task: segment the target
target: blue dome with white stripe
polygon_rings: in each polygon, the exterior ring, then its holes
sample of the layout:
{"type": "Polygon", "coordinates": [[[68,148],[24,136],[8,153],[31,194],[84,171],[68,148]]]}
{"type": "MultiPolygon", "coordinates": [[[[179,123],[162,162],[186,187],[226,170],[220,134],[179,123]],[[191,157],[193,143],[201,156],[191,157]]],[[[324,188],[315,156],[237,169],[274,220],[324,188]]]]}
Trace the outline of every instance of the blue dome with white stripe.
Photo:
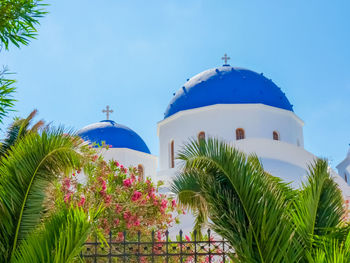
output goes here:
{"type": "Polygon", "coordinates": [[[201,107],[218,104],[264,104],[293,112],[293,106],[279,87],[275,85],[272,81],[261,74],[255,72],[247,69],[232,67],[228,65],[207,70],[198,74],[186,82],[182,88],[177,91],[167,108],[163,118],[166,118],[178,112],[201,107]]]}
{"type": "Polygon", "coordinates": [[[150,154],[150,150],[149,149],[141,137],[135,132],[129,128],[123,125],[118,124],[111,120],[104,120],[97,123],[91,124],[85,127],[78,131],[78,135],[84,139],[92,143],[96,143],[100,145],[104,142],[108,145],[111,145],[111,148],[126,148],[150,154]]]}

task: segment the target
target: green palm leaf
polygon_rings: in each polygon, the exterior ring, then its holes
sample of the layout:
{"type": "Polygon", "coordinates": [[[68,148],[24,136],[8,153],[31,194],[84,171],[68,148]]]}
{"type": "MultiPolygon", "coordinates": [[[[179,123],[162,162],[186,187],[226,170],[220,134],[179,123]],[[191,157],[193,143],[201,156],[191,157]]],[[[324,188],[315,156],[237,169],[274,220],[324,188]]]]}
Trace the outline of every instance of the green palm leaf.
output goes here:
{"type": "Polygon", "coordinates": [[[301,248],[293,237],[294,234],[287,211],[294,193],[288,186],[265,172],[256,156],[246,156],[229,145],[214,139],[210,138],[206,141],[202,140],[201,142],[193,141],[186,145],[179,154],[179,159],[184,161],[184,172],[175,178],[172,190],[179,195],[180,202],[195,208],[196,204],[201,205],[194,197],[199,196],[205,200],[209,217],[213,223],[212,228],[219,234],[228,240],[234,248],[238,257],[233,260],[240,262],[295,262],[300,256],[301,248]],[[183,198],[183,191],[188,192],[190,187],[192,192],[183,198]],[[190,184],[191,180],[195,182],[191,188],[190,184]]]}
{"type": "Polygon", "coordinates": [[[33,128],[28,127],[32,124],[33,119],[37,114],[37,110],[33,110],[26,119],[15,119],[14,121],[7,130],[6,138],[4,140],[0,147],[0,156],[2,156],[6,155],[11,146],[13,146],[18,140],[22,138],[30,132],[38,132],[38,131],[44,124],[45,123],[41,120],[36,123],[31,127],[33,128]]]}
{"type": "Polygon", "coordinates": [[[44,130],[41,134],[35,133],[31,133],[26,136],[15,144],[8,153],[7,158],[2,158],[0,165],[0,172],[1,176],[0,185],[0,262],[6,262],[14,254],[19,242],[23,240],[32,231],[36,228],[45,212],[43,204],[46,194],[45,192],[47,188],[54,180],[58,176],[68,169],[81,166],[82,156],[79,152],[80,143],[80,138],[69,136],[64,134],[62,129],[44,130]]]}
{"type": "Polygon", "coordinates": [[[195,172],[193,169],[191,173],[184,172],[178,175],[173,183],[171,187],[171,191],[177,194],[178,198],[178,203],[188,209],[196,216],[194,229],[201,237],[201,232],[204,226],[207,222],[208,214],[208,208],[205,199],[201,193],[201,189],[197,179],[198,176],[201,176],[201,174],[194,174],[195,172]]]}
{"type": "MultiPolygon", "coordinates": [[[[7,76],[9,74],[6,67],[2,68],[4,69],[0,69],[0,123],[3,123],[3,118],[7,116],[9,111],[12,111],[12,109],[16,100],[13,97],[13,93],[14,93],[16,89],[13,85],[14,85],[16,81],[12,79],[8,79],[7,76]]],[[[1,37],[0,39],[0,50],[1,48],[1,37]]],[[[2,14],[1,11],[0,9],[0,14],[2,14]]]]}
{"type": "Polygon", "coordinates": [[[344,241],[340,241],[334,238],[320,237],[316,237],[315,240],[316,247],[312,254],[307,254],[307,262],[310,263],[350,263],[350,236],[349,232],[344,241]]]}
{"type": "Polygon", "coordinates": [[[79,209],[63,209],[56,213],[41,227],[27,238],[19,247],[16,252],[15,259],[11,262],[18,263],[30,263],[34,262],[39,263],[69,263],[76,259],[80,252],[91,230],[92,225],[88,219],[88,215],[83,211],[79,209]]]}
{"type": "Polygon", "coordinates": [[[315,236],[319,236],[323,237],[327,235],[332,235],[332,239],[336,236],[341,239],[345,238],[349,230],[348,227],[341,229],[342,225],[342,218],[344,214],[343,200],[341,191],[330,175],[327,161],[319,159],[313,165],[309,167],[309,174],[307,179],[295,200],[292,216],[299,234],[308,253],[312,253],[315,236]]]}

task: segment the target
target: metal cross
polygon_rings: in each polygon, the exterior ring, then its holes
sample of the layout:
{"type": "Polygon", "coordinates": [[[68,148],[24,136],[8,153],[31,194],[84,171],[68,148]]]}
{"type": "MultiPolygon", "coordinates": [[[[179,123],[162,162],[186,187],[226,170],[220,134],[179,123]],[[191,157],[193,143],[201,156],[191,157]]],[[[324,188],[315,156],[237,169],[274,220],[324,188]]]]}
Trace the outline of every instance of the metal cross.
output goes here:
{"type": "Polygon", "coordinates": [[[109,113],[113,113],[113,110],[110,110],[110,108],[107,104],[106,109],[107,110],[102,110],[103,113],[106,113],[106,119],[109,120],[109,113]]]}
{"type": "Polygon", "coordinates": [[[224,57],[220,58],[225,61],[225,65],[227,65],[227,61],[230,60],[230,56],[229,58],[225,52],[224,57]]]}

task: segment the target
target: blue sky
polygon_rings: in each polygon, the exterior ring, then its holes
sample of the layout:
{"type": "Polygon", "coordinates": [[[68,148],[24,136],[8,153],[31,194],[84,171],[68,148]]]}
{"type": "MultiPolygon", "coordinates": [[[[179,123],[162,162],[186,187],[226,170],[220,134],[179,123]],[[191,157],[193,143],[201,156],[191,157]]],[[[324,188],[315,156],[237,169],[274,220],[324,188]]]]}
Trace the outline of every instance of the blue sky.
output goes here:
{"type": "Polygon", "coordinates": [[[231,57],[230,64],[263,73],[281,87],[293,105],[295,113],[305,121],[304,133],[306,149],[317,155],[329,158],[333,166],[344,158],[350,142],[350,113],[349,109],[350,89],[350,0],[295,0],[291,1],[271,0],[147,0],[94,0],[56,0],[50,2],[49,13],[41,22],[38,38],[27,47],[19,49],[12,47],[9,52],[0,52],[0,64],[8,65],[10,70],[17,73],[18,85],[16,115],[25,116],[33,109],[38,108],[41,118],[58,125],[63,124],[67,127],[77,129],[105,118],[101,111],[108,103],[113,109],[112,119],[130,127],[142,136],[153,154],[158,154],[158,139],[156,133],[156,123],[161,120],[173,93],[181,87],[186,79],[206,69],[221,65],[221,57],[225,52],[231,57]]]}

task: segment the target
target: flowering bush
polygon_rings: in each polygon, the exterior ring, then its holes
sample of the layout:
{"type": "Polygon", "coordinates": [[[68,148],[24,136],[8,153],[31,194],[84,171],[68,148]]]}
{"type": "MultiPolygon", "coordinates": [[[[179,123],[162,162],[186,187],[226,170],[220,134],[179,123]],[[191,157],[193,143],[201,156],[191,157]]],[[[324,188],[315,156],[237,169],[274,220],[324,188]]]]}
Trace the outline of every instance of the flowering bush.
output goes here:
{"type": "Polygon", "coordinates": [[[84,175],[80,175],[81,171],[79,170],[62,179],[61,183],[56,187],[55,196],[56,204],[63,205],[71,205],[81,207],[85,210],[92,209],[102,209],[98,221],[97,230],[106,234],[110,232],[118,233],[115,238],[121,240],[123,236],[122,232],[126,230],[129,237],[136,236],[137,232],[141,231],[142,235],[149,234],[153,231],[160,231],[168,228],[173,224],[177,222],[177,215],[180,211],[174,199],[165,195],[157,193],[163,182],[159,182],[156,186],[148,177],[145,181],[139,174],[137,168],[133,167],[127,168],[115,161],[105,162],[101,156],[93,155],[90,162],[85,165],[84,170],[84,175]]]}

